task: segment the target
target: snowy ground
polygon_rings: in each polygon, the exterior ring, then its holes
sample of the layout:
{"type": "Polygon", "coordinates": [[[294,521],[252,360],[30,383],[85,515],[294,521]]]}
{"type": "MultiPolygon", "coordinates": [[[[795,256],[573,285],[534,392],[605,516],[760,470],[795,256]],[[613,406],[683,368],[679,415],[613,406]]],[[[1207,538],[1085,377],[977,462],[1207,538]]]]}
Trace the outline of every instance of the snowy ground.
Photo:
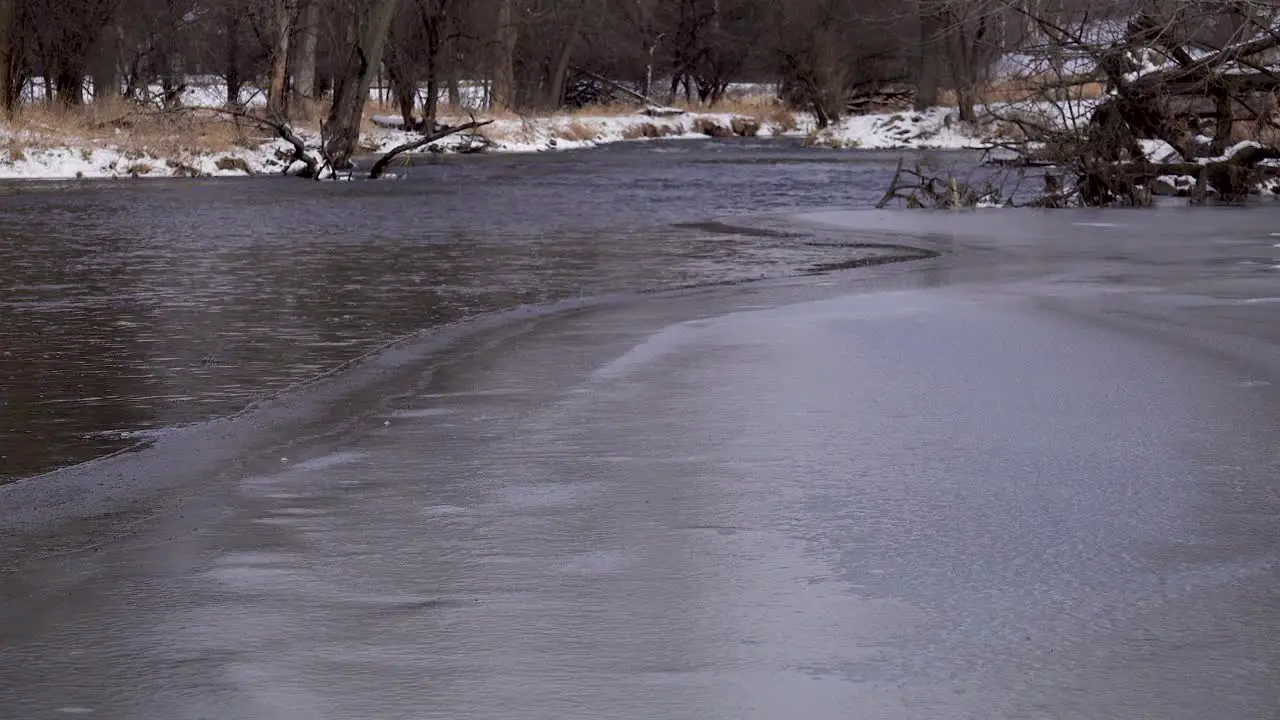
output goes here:
{"type": "Polygon", "coordinates": [[[809,134],[810,145],[840,149],[962,149],[988,147],[990,143],[982,134],[959,123],[955,108],[939,107],[920,112],[907,111],[890,113],[849,116],[830,128],[809,134]]]}
{"type": "Polygon", "coordinates": [[[276,143],[269,143],[256,150],[239,149],[217,154],[185,154],[179,157],[161,157],[154,154],[123,151],[119,149],[69,141],[67,146],[21,150],[16,158],[2,147],[4,138],[0,135],[0,180],[29,179],[167,177],[242,176],[279,170],[283,167],[275,157],[276,143]]]}
{"type": "MultiPolygon", "coordinates": [[[[756,134],[763,137],[803,135],[799,128],[788,128],[742,116],[719,113],[683,113],[657,117],[641,113],[628,115],[595,116],[582,114],[522,119],[500,119],[479,131],[490,144],[489,150],[503,152],[532,152],[589,148],[620,141],[667,138],[705,139],[707,135],[702,128],[714,127],[732,133],[735,117],[742,123],[754,123],[757,127],[756,134]]],[[[399,117],[380,116],[374,118],[374,124],[383,126],[362,138],[366,148],[375,152],[384,152],[399,144],[413,139],[416,134],[385,127],[399,125],[399,117]]],[[[474,143],[470,135],[453,137],[436,144],[435,151],[450,151],[471,147],[474,143]]]]}

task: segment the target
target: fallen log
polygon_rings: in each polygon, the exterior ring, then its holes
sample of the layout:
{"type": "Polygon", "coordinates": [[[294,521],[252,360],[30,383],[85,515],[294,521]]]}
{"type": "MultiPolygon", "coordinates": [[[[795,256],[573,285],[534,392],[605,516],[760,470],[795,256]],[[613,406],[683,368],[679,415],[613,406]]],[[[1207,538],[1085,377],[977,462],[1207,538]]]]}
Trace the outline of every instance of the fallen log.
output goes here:
{"type": "Polygon", "coordinates": [[[372,167],[369,174],[369,179],[379,179],[384,173],[386,168],[395,158],[404,153],[414,151],[451,135],[476,129],[491,124],[494,120],[473,121],[456,126],[442,126],[418,139],[396,146],[382,156],[372,167]]]}
{"type": "Polygon", "coordinates": [[[1248,42],[1226,48],[1186,65],[1182,65],[1148,74],[1134,81],[1134,85],[1140,83],[1145,86],[1173,86],[1183,84],[1202,84],[1207,80],[1215,76],[1223,77],[1222,67],[1249,57],[1280,47],[1280,34],[1267,36],[1248,42]]]}
{"type": "Polygon", "coordinates": [[[1082,172],[1078,184],[1081,195],[1090,205],[1108,205],[1117,198],[1133,198],[1137,187],[1148,188],[1158,178],[1164,176],[1188,176],[1196,178],[1196,186],[1192,196],[1193,202],[1203,202],[1211,185],[1223,200],[1239,200],[1251,194],[1263,178],[1280,177],[1280,165],[1260,164],[1265,160],[1280,158],[1280,149],[1260,146],[1250,146],[1241,149],[1228,158],[1203,162],[1173,162],[1165,163],[1135,162],[1092,165],[1082,172]]]}

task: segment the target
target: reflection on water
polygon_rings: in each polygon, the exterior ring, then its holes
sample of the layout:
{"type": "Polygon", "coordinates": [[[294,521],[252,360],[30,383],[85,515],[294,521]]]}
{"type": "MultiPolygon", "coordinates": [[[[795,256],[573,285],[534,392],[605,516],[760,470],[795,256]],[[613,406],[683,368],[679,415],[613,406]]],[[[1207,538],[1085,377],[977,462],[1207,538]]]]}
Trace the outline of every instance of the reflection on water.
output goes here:
{"type": "Polygon", "coordinates": [[[164,181],[6,185],[0,195],[0,264],[8,270],[0,284],[0,478],[23,476],[128,446],[144,431],[232,412],[265,393],[288,387],[407,332],[491,310],[576,296],[768,277],[844,257],[785,235],[698,224],[716,216],[867,203],[878,197],[894,159],[874,156],[852,163],[847,154],[815,154],[778,142],[703,143],[637,143],[583,153],[451,159],[413,168],[407,180],[320,184],[271,177],[239,181],[164,181]]]}

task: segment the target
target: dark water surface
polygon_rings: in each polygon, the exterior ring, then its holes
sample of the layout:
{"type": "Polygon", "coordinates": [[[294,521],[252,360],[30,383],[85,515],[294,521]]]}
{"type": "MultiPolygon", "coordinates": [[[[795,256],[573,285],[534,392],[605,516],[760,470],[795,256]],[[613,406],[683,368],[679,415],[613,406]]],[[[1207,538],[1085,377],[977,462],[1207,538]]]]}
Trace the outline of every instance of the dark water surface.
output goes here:
{"type": "Polygon", "coordinates": [[[406,333],[483,312],[583,295],[749,280],[847,260],[851,251],[811,246],[802,238],[746,231],[710,221],[720,216],[868,204],[880,196],[895,158],[888,155],[813,152],[786,142],[678,142],[623,144],[588,152],[450,159],[413,168],[399,181],[317,184],[273,177],[244,180],[12,184],[0,188],[0,351],[0,483],[128,447],[155,430],[234,412],[259,396],[287,388],[406,333]]]}

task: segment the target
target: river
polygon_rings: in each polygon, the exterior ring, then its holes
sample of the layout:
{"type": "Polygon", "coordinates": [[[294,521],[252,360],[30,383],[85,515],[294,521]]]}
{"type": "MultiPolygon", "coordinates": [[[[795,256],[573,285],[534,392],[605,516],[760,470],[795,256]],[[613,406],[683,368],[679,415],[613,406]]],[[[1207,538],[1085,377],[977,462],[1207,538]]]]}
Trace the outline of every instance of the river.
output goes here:
{"type": "Polygon", "coordinates": [[[18,279],[5,296],[4,374],[19,436],[4,441],[16,476],[100,454],[150,432],[147,446],[0,486],[0,718],[188,719],[565,718],[1004,720],[1079,718],[1273,720],[1280,693],[1280,238],[1276,204],[1115,210],[867,211],[892,168],[885,155],[807,153],[782,143],[635,144],[583,154],[445,160],[398,182],[318,185],[278,179],[11,189],[7,250],[18,279]]]}
{"type": "Polygon", "coordinates": [[[161,431],[240,410],[255,399],[291,387],[406,334],[490,311],[575,297],[741,281],[789,274],[859,254],[809,245],[810,238],[738,230],[713,222],[719,217],[871,203],[884,191],[895,155],[815,152],[787,141],[676,141],[618,144],[593,151],[436,159],[404,172],[404,180],[317,184],[276,177],[244,180],[32,183],[0,186],[0,266],[7,268],[0,290],[0,483],[134,446],[161,431]]]}

